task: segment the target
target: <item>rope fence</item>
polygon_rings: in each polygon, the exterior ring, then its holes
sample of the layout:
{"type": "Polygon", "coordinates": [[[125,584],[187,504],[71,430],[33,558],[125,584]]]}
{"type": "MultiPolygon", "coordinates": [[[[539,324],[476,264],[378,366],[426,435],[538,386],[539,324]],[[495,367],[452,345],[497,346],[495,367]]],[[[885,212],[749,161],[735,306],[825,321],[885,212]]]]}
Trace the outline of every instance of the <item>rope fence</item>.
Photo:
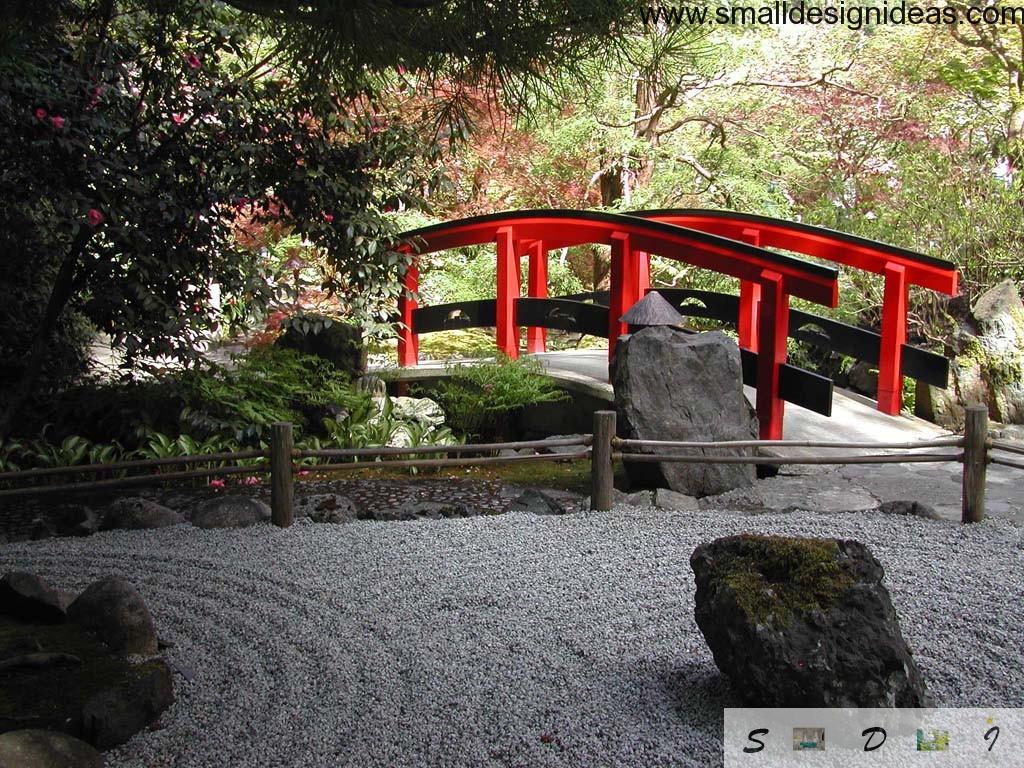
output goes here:
{"type": "Polygon", "coordinates": [[[270,474],[272,521],[283,528],[294,522],[294,480],[305,459],[324,459],[328,463],[313,465],[317,471],[345,471],[366,469],[448,467],[591,459],[591,510],[611,510],[613,499],[615,462],[790,465],[919,463],[926,462],[956,462],[962,464],[962,522],[976,522],[984,519],[986,468],[989,463],[1024,469],[1024,461],[1003,454],[1024,456],[1024,446],[988,437],[987,410],[982,406],[966,408],[965,435],[910,442],[852,442],[760,440],[708,441],[627,440],[616,436],[616,412],[598,410],[593,417],[593,434],[540,440],[494,443],[409,446],[374,446],[339,449],[293,449],[293,424],[283,422],[272,425],[270,449],[149,459],[103,464],[43,468],[0,473],[0,482],[31,484],[0,490],[0,499],[6,498],[107,489],[242,474],[270,474]],[[816,455],[767,455],[760,451],[766,448],[864,449],[899,453],[816,455]],[[148,473],[51,485],[35,482],[53,477],[115,472],[144,472],[148,473]],[[230,462],[226,465],[160,473],[162,468],[230,462]],[[470,454],[533,450],[539,453],[480,456],[470,454]],[[259,460],[258,464],[242,465],[238,462],[259,460]],[[958,451],[932,452],[955,447],[958,451]],[[564,449],[546,454],[543,450],[564,449]]]}

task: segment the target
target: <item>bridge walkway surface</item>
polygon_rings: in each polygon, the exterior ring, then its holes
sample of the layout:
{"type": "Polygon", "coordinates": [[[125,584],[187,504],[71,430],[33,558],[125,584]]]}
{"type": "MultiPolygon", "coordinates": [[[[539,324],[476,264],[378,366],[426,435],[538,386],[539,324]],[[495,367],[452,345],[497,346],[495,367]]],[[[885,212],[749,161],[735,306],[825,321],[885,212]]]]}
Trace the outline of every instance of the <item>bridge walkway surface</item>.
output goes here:
{"type": "MultiPolygon", "coordinates": [[[[947,462],[851,465],[788,465],[780,468],[779,476],[760,481],[752,491],[736,491],[727,498],[740,507],[769,510],[798,508],[825,511],[849,511],[872,508],[885,501],[920,501],[930,506],[945,519],[960,520],[961,510],[961,465],[947,462]]],[[[939,426],[907,414],[889,416],[877,410],[874,401],[851,392],[835,388],[830,418],[787,402],[784,415],[784,435],[789,441],[909,442],[952,434],[939,426]]],[[[541,353],[530,355],[543,363],[549,375],[571,391],[579,391],[612,403],[613,392],[608,380],[608,362],[605,348],[541,353]]],[[[998,465],[988,465],[986,511],[988,517],[1012,519],[1016,524],[1024,524],[1024,475],[1021,471],[998,465]]],[[[436,376],[446,362],[421,361],[417,367],[400,369],[399,380],[436,376]]],[[[845,454],[894,453],[867,449],[828,449],[787,447],[786,454],[822,455],[831,450],[845,454]]],[[[754,388],[745,387],[749,401],[754,402],[754,388]]]]}

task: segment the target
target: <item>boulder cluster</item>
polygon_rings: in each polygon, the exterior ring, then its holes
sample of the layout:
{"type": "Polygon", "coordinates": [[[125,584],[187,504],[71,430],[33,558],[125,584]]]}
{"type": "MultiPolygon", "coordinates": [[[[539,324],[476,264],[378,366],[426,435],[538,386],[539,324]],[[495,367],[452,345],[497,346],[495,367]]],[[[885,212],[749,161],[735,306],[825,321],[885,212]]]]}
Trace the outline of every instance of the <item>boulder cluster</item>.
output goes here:
{"type": "Polygon", "coordinates": [[[159,644],[153,620],[141,596],[126,579],[112,575],[92,583],[79,596],[58,591],[33,574],[13,571],[0,578],[0,765],[24,768],[78,768],[103,765],[100,752],[123,743],[157,719],[174,701],[172,671],[158,654],[159,644]]]}

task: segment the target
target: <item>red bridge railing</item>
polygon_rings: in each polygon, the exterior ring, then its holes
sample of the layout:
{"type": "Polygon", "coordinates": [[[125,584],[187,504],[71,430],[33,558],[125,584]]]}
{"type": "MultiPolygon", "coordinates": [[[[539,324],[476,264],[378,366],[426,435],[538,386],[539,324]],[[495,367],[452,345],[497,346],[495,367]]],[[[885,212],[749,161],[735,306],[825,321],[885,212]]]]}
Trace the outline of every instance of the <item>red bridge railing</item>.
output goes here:
{"type": "MultiPolygon", "coordinates": [[[[838,303],[837,270],[768,250],[762,247],[662,221],[605,212],[561,210],[529,210],[473,217],[414,230],[403,235],[408,252],[423,254],[456,247],[495,242],[497,253],[496,340],[499,350],[513,359],[519,355],[519,336],[515,315],[515,302],[520,290],[520,256],[528,255],[530,271],[528,282],[530,296],[546,297],[546,255],[550,250],[587,243],[609,244],[611,251],[610,301],[608,311],[609,356],[613,355],[618,337],[628,330],[619,319],[642,296],[647,284],[644,267],[647,255],[652,253],[731,276],[758,288],[757,316],[751,332],[757,338],[757,410],[762,438],[781,438],[784,403],[780,395],[779,375],[786,358],[790,295],[831,307],[838,303]]],[[[405,293],[399,300],[400,320],[398,354],[401,366],[418,364],[418,345],[413,320],[419,272],[414,264],[405,272],[405,293]]],[[[528,351],[542,351],[543,335],[528,332],[528,351]]]]}
{"type": "MultiPolygon", "coordinates": [[[[825,259],[884,276],[884,290],[879,367],[878,410],[891,415],[899,414],[902,403],[902,349],[907,340],[907,310],[909,285],[916,285],[953,296],[958,291],[958,274],[954,264],[905,249],[828,229],[769,217],[719,210],[691,209],[660,209],[634,212],[630,215],[674,224],[761,246],[777,248],[825,259]]],[[[741,284],[738,326],[741,347],[758,350],[757,319],[760,308],[760,288],[756,282],[743,280],[741,284]]]]}

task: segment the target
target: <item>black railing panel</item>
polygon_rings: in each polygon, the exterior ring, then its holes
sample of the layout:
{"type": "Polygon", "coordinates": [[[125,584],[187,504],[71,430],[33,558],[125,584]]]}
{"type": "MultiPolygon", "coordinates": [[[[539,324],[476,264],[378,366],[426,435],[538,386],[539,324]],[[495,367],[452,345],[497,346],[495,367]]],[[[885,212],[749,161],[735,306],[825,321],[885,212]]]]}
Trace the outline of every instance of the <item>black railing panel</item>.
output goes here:
{"type": "Polygon", "coordinates": [[[606,306],[561,298],[550,299],[530,298],[518,298],[516,302],[516,324],[521,327],[540,327],[586,334],[607,339],[609,330],[608,311],[606,306]]]}
{"type": "Polygon", "coordinates": [[[496,323],[496,304],[494,299],[450,303],[418,308],[413,311],[412,324],[414,333],[427,333],[479,327],[493,327],[496,323]]]}

